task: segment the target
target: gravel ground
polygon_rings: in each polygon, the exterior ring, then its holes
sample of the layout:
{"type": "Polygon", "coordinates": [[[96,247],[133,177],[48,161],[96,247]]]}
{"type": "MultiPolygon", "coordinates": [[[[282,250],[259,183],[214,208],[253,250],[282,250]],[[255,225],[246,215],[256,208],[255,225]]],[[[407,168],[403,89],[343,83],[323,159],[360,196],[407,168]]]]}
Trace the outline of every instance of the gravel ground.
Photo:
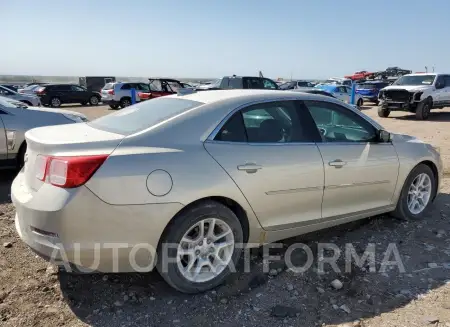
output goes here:
{"type": "MultiPolygon", "coordinates": [[[[449,228],[450,206],[450,179],[446,179],[433,208],[424,220],[408,222],[396,220],[386,216],[376,217],[284,241],[284,248],[275,253],[282,257],[289,245],[298,242],[308,245],[316,255],[318,243],[335,243],[343,253],[350,242],[360,256],[369,244],[374,244],[376,251],[376,272],[371,272],[368,266],[357,267],[353,265],[350,271],[345,270],[343,257],[337,262],[341,272],[337,272],[325,264],[325,272],[318,271],[317,254],[312,268],[303,273],[296,273],[285,268],[284,259],[270,263],[270,274],[263,271],[264,264],[259,251],[253,251],[251,257],[251,273],[238,273],[228,284],[208,293],[194,296],[179,294],[164,283],[157,273],[140,274],[72,275],[58,270],[37,257],[19,240],[14,229],[14,209],[10,202],[9,189],[13,174],[3,172],[0,178],[0,326],[258,326],[403,326],[450,326],[450,233],[449,228]],[[398,266],[389,266],[383,273],[381,263],[390,243],[395,245],[405,269],[404,273],[399,272],[398,266]]],[[[450,133],[445,127],[446,120],[450,120],[450,112],[445,110],[441,113],[432,115],[430,121],[418,122],[403,114],[394,114],[392,119],[382,119],[382,123],[388,130],[415,135],[441,147],[441,152],[450,154],[446,140],[450,133]]],[[[109,111],[104,107],[70,107],[85,113],[92,118],[109,111]]],[[[292,257],[293,263],[300,265],[307,259],[295,251],[292,257]]],[[[379,121],[374,108],[364,111],[379,121]]]]}

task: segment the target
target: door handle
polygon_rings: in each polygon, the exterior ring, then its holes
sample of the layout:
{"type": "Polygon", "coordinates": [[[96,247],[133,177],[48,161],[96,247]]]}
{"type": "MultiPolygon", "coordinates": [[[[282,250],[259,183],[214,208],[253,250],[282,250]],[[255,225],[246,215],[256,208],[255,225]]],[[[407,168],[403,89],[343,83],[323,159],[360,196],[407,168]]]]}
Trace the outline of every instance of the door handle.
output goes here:
{"type": "Polygon", "coordinates": [[[243,165],[239,165],[238,164],[237,169],[241,171],[245,171],[248,173],[255,173],[259,170],[262,169],[262,166],[252,163],[248,163],[243,165]]]}
{"type": "Polygon", "coordinates": [[[348,164],[340,159],[336,159],[336,160],[331,161],[328,163],[330,167],[331,166],[332,166],[336,168],[341,168],[345,165],[348,164]]]}

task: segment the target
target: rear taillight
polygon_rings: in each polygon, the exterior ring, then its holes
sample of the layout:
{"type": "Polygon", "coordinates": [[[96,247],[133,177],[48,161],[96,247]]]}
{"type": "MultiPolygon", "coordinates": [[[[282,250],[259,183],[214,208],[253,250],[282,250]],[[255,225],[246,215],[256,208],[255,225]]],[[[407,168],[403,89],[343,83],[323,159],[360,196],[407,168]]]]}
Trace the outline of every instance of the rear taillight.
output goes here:
{"type": "Polygon", "coordinates": [[[114,89],[110,89],[112,90],[108,90],[107,93],[111,95],[115,95],[114,89]]]}
{"type": "Polygon", "coordinates": [[[40,180],[62,188],[74,188],[82,185],[86,183],[98,169],[108,157],[108,155],[82,156],[70,157],[50,157],[38,155],[36,159],[36,177],[40,180]]]}
{"type": "Polygon", "coordinates": [[[37,90],[36,93],[38,95],[45,95],[45,88],[41,88],[37,90]]]}

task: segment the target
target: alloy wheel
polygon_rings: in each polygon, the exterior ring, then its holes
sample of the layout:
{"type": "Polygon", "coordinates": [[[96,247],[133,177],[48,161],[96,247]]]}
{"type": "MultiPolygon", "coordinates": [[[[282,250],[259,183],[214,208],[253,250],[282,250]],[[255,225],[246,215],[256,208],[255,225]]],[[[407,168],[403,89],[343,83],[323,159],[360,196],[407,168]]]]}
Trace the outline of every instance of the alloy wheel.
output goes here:
{"type": "Polygon", "coordinates": [[[192,282],[199,283],[210,281],[220,274],[228,265],[232,259],[235,246],[235,241],[233,231],[227,223],[219,218],[208,218],[200,221],[188,229],[179,243],[177,251],[177,266],[183,277],[192,282]]]}
{"type": "Polygon", "coordinates": [[[409,188],[408,192],[407,201],[407,205],[410,212],[415,215],[420,214],[426,207],[431,197],[432,188],[432,184],[431,179],[429,175],[425,173],[421,173],[415,177],[409,188]]]}

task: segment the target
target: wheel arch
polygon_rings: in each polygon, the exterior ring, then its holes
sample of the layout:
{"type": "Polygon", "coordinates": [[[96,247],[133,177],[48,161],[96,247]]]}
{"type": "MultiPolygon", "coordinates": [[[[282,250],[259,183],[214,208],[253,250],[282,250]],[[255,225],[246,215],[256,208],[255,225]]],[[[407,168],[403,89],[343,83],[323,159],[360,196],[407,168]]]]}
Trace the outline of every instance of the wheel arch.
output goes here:
{"type": "Polygon", "coordinates": [[[158,241],[159,245],[165,237],[170,225],[174,222],[177,217],[194,206],[201,204],[202,202],[213,201],[217,202],[225,206],[231,210],[237,217],[241,224],[244,237],[244,243],[247,243],[250,233],[250,229],[249,220],[246,212],[240,204],[234,200],[230,198],[223,196],[211,196],[198,199],[192,202],[180,209],[172,218],[168,223],[164,229],[158,241]]]}
{"type": "Polygon", "coordinates": [[[439,174],[438,169],[435,163],[429,160],[424,160],[416,165],[413,169],[418,166],[418,165],[423,164],[427,166],[432,170],[436,184],[436,189],[432,199],[434,200],[436,198],[438,189],[438,186],[440,182],[439,178],[439,174]]]}

